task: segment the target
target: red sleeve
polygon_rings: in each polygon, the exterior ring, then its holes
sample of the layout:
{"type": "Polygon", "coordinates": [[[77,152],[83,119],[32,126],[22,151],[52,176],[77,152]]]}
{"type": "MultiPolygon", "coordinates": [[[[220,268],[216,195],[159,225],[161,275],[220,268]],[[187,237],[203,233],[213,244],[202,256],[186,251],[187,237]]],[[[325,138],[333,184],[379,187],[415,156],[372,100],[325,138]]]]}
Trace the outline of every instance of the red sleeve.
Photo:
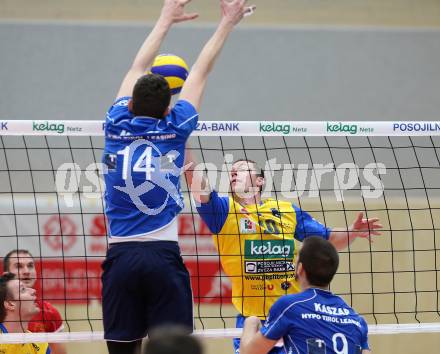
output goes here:
{"type": "Polygon", "coordinates": [[[28,328],[31,332],[55,332],[61,330],[63,326],[63,321],[59,312],[53,305],[46,301],[39,301],[37,302],[41,312],[34,316],[29,323],[28,328]]]}

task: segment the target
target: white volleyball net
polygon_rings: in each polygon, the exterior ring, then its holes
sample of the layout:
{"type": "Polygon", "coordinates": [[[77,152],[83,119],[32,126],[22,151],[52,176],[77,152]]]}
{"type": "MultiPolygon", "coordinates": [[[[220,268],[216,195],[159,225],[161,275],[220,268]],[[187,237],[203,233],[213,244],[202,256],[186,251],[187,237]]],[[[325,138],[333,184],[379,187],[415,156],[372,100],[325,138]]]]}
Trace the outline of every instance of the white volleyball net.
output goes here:
{"type": "MultiPolygon", "coordinates": [[[[340,268],[330,288],[368,319],[371,333],[404,333],[416,331],[440,331],[440,125],[436,122],[200,122],[190,140],[189,147],[195,158],[203,164],[212,185],[222,194],[228,194],[230,162],[242,158],[254,160],[266,170],[266,183],[262,197],[290,200],[328,226],[348,227],[358,212],[362,211],[368,217],[378,217],[384,226],[383,235],[374,238],[372,243],[359,239],[340,253],[340,268]]],[[[1,257],[13,249],[28,249],[36,259],[38,279],[36,286],[40,298],[56,306],[64,320],[64,333],[1,335],[0,342],[102,340],[102,327],[100,266],[107,248],[105,219],[103,214],[104,168],[101,162],[104,141],[102,121],[2,121],[0,135],[0,221],[1,257]]],[[[236,311],[231,304],[231,284],[223,271],[209,230],[201,220],[190,201],[183,176],[182,186],[186,202],[179,219],[179,240],[186,265],[191,274],[197,335],[229,338],[240,333],[234,329],[236,311]]]]}

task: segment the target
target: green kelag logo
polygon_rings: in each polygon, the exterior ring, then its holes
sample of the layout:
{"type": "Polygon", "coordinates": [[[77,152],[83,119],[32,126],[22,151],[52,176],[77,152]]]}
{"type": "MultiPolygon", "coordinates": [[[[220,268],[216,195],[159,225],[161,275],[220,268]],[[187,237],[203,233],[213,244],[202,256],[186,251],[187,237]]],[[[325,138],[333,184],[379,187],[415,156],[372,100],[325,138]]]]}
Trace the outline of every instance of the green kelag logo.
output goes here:
{"type": "Polygon", "coordinates": [[[356,134],[358,130],[358,126],[355,124],[349,125],[351,124],[344,124],[341,122],[338,124],[332,124],[328,122],[327,123],[327,132],[347,132],[354,135],[355,134],[356,134]]]}
{"type": "Polygon", "coordinates": [[[289,258],[293,258],[294,252],[294,240],[245,240],[245,259],[272,259],[289,258]]]}
{"type": "Polygon", "coordinates": [[[269,124],[264,124],[260,123],[259,126],[259,131],[262,132],[280,132],[284,134],[285,135],[289,134],[291,130],[291,128],[289,124],[276,124],[273,122],[269,124]]]}
{"type": "Polygon", "coordinates": [[[65,128],[64,124],[60,123],[61,124],[49,123],[48,121],[41,123],[33,121],[33,131],[52,131],[56,132],[60,134],[64,133],[65,129],[65,128]]]}

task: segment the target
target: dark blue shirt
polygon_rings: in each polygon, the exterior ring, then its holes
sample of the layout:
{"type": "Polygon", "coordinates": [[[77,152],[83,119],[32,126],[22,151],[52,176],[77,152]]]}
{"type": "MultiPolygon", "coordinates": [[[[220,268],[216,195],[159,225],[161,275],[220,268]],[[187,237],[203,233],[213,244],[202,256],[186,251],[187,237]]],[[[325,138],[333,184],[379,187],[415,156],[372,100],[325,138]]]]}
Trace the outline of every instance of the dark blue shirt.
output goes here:
{"type": "Polygon", "coordinates": [[[322,289],[310,288],[298,294],[286,295],[277,300],[271,308],[267,320],[261,329],[261,333],[268,339],[276,340],[283,338],[287,353],[318,354],[340,353],[355,354],[361,353],[365,349],[369,349],[368,342],[368,327],[366,321],[351,308],[342,298],[322,289]]]}

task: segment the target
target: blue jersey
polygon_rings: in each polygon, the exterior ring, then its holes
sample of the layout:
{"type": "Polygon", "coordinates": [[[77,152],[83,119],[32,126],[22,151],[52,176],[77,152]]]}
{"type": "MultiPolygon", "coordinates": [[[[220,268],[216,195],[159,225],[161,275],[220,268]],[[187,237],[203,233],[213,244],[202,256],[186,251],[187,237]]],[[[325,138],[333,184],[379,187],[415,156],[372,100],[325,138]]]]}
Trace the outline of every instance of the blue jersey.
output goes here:
{"type": "Polygon", "coordinates": [[[103,162],[108,170],[105,176],[106,189],[105,196],[105,214],[108,220],[110,237],[131,237],[142,236],[158,230],[170,224],[183,207],[183,198],[180,191],[180,176],[184,162],[184,150],[187,139],[196,126],[198,114],[194,107],[187,101],[179,100],[168,115],[162,119],[134,116],[128,109],[128,101],[131,97],[123,97],[116,100],[107,113],[105,129],[105,147],[103,157],[103,162]]]}
{"type": "Polygon", "coordinates": [[[261,329],[261,333],[268,339],[276,340],[283,338],[287,353],[314,354],[344,353],[351,354],[357,354],[369,349],[368,342],[368,327],[366,321],[344,302],[344,300],[328,291],[315,288],[310,288],[299,294],[282,296],[272,307],[268,319],[261,329]]]}

